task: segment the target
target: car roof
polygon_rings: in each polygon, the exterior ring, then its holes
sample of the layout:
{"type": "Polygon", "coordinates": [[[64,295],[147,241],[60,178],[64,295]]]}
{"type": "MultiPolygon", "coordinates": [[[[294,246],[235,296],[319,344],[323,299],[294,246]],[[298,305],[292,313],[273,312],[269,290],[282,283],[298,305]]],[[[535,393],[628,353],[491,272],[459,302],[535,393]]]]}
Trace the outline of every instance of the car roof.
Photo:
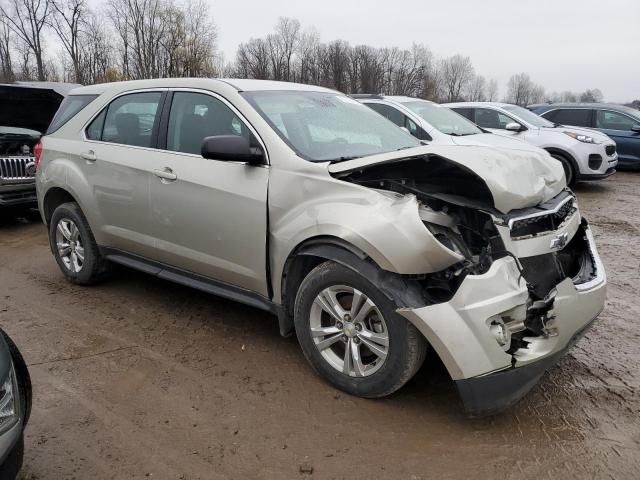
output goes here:
{"type": "Polygon", "coordinates": [[[594,103],[580,102],[572,103],[566,102],[564,103],[551,103],[530,105],[526,108],[545,108],[549,110],[560,108],[605,108],[611,110],[635,114],[636,116],[640,115],[640,111],[623,105],[602,102],[600,103],[594,103]]]}
{"type": "Polygon", "coordinates": [[[490,106],[504,108],[502,107],[514,106],[513,104],[501,102],[456,102],[452,103],[445,103],[441,105],[448,107],[483,107],[490,106]]]}
{"type": "Polygon", "coordinates": [[[206,88],[216,85],[224,84],[233,88],[238,91],[315,91],[336,93],[336,91],[323,87],[287,82],[265,80],[224,78],[166,78],[162,79],[136,80],[98,84],[80,88],[72,91],[72,94],[100,94],[112,89],[123,91],[138,89],[161,88],[206,88]]]}
{"type": "Polygon", "coordinates": [[[415,97],[403,96],[398,96],[379,94],[352,94],[351,97],[355,99],[363,101],[370,100],[375,100],[397,102],[397,103],[414,102],[418,101],[432,104],[436,103],[429,100],[424,99],[415,97]]]}

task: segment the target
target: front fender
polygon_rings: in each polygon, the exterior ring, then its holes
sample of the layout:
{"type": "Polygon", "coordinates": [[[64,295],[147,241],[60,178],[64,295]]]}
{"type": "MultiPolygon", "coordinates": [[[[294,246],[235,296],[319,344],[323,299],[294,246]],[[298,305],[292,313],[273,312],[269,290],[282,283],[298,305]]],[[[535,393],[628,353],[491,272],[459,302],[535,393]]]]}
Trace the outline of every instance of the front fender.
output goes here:
{"type": "Polygon", "coordinates": [[[363,252],[383,270],[400,274],[422,274],[440,271],[460,261],[461,257],[440,243],[425,226],[419,216],[417,199],[412,195],[401,195],[378,191],[328,177],[273,169],[271,174],[269,207],[270,223],[269,241],[271,260],[272,284],[274,288],[274,302],[279,303],[281,299],[280,284],[285,263],[301,244],[310,239],[324,236],[339,238],[363,252]]]}

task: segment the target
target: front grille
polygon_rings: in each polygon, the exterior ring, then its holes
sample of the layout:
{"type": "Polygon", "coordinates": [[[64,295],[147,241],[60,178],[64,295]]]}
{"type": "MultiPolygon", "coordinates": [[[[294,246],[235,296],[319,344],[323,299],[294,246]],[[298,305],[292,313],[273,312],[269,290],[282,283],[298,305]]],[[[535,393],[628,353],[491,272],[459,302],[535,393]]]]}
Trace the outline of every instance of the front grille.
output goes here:
{"type": "Polygon", "coordinates": [[[517,218],[510,221],[510,233],[512,238],[516,238],[528,236],[534,236],[556,230],[578,210],[572,197],[568,197],[566,201],[556,210],[549,211],[548,213],[541,212],[537,212],[527,216],[517,218]]]}
{"type": "Polygon", "coordinates": [[[35,173],[35,169],[33,165],[34,161],[33,157],[25,157],[4,157],[0,158],[0,178],[5,179],[29,179],[34,177],[35,173]]]}
{"type": "Polygon", "coordinates": [[[592,154],[590,155],[589,156],[588,162],[589,164],[589,168],[593,170],[598,170],[601,166],[603,161],[602,157],[598,154],[592,154]]]}
{"type": "Polygon", "coordinates": [[[605,148],[606,154],[609,156],[613,156],[616,152],[616,145],[607,145],[605,148]]]}
{"type": "Polygon", "coordinates": [[[522,274],[529,284],[530,288],[537,298],[543,298],[559,283],[567,277],[572,279],[574,285],[585,284],[597,276],[596,263],[589,245],[585,231],[585,225],[584,221],[574,236],[565,247],[557,252],[519,259],[523,269],[522,274]]]}

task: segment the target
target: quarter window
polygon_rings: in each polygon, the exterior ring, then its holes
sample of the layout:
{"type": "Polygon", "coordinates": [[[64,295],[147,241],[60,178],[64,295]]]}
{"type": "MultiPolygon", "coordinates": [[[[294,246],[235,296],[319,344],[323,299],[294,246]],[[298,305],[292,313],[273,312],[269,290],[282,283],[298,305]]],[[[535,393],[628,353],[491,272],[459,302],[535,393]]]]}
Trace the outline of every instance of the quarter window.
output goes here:
{"type": "Polygon", "coordinates": [[[218,99],[210,95],[190,92],[175,92],[173,97],[168,126],[167,139],[167,150],[193,154],[200,154],[203,139],[209,136],[226,135],[234,135],[246,137],[254,146],[257,142],[247,127],[230,108],[218,99]]]}
{"type": "Polygon", "coordinates": [[[67,123],[72,118],[94,100],[99,95],[70,95],[63,100],[48,129],[46,134],[50,134],[55,132],[67,123]]]}
{"type": "Polygon", "coordinates": [[[152,147],[152,137],[162,93],[158,92],[145,92],[143,93],[128,94],[117,98],[99,115],[95,118],[86,131],[87,138],[112,143],[145,147],[152,147]]]}
{"type": "Polygon", "coordinates": [[[596,118],[596,128],[626,131],[631,131],[632,127],[640,122],[635,121],[629,117],[612,111],[598,110],[596,118]]]}
{"type": "Polygon", "coordinates": [[[555,123],[573,126],[586,127],[591,127],[591,114],[592,110],[588,109],[561,109],[556,111],[555,110],[553,117],[544,116],[555,123]]]}

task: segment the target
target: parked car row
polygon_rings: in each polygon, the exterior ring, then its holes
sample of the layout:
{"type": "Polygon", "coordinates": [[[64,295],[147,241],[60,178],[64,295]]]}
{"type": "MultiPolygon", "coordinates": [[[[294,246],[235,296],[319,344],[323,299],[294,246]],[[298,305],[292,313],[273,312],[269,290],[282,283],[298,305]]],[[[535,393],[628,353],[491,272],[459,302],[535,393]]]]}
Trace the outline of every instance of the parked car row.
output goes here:
{"type": "Polygon", "coordinates": [[[527,108],[553,123],[595,129],[607,135],[616,142],[620,165],[626,167],[640,169],[640,111],[620,105],[597,103],[583,103],[581,104],[554,104],[532,105],[527,108]]]}
{"type": "Polygon", "coordinates": [[[573,186],[577,181],[607,178],[614,173],[618,160],[615,143],[604,134],[552,123],[521,107],[500,103],[478,102],[439,105],[433,102],[413,98],[376,95],[352,95],[358,100],[384,116],[419,139],[437,143],[463,145],[481,145],[520,150],[527,149],[543,149],[562,164],[568,185],[573,186]]]}
{"type": "MultiPolygon", "coordinates": [[[[51,252],[67,280],[84,286],[103,280],[114,262],[275,313],[283,336],[295,333],[308,362],[327,382],[353,395],[376,399],[393,393],[413,377],[431,348],[437,353],[457,385],[468,414],[477,416],[498,412],[519,400],[586,330],[604,307],[606,276],[589,227],[565,181],[590,173],[578,164],[574,177],[563,172],[563,164],[536,146],[493,133],[446,108],[414,99],[372,96],[355,99],[321,87],[254,80],[164,79],[95,85],[71,91],[35,152],[38,206],[49,233],[51,252]]],[[[603,164],[591,169],[594,175],[607,175],[615,165],[615,152],[607,153],[608,138],[594,132],[550,126],[505,107],[508,131],[526,138],[557,136],[576,157],[601,154],[603,164]]]]}

